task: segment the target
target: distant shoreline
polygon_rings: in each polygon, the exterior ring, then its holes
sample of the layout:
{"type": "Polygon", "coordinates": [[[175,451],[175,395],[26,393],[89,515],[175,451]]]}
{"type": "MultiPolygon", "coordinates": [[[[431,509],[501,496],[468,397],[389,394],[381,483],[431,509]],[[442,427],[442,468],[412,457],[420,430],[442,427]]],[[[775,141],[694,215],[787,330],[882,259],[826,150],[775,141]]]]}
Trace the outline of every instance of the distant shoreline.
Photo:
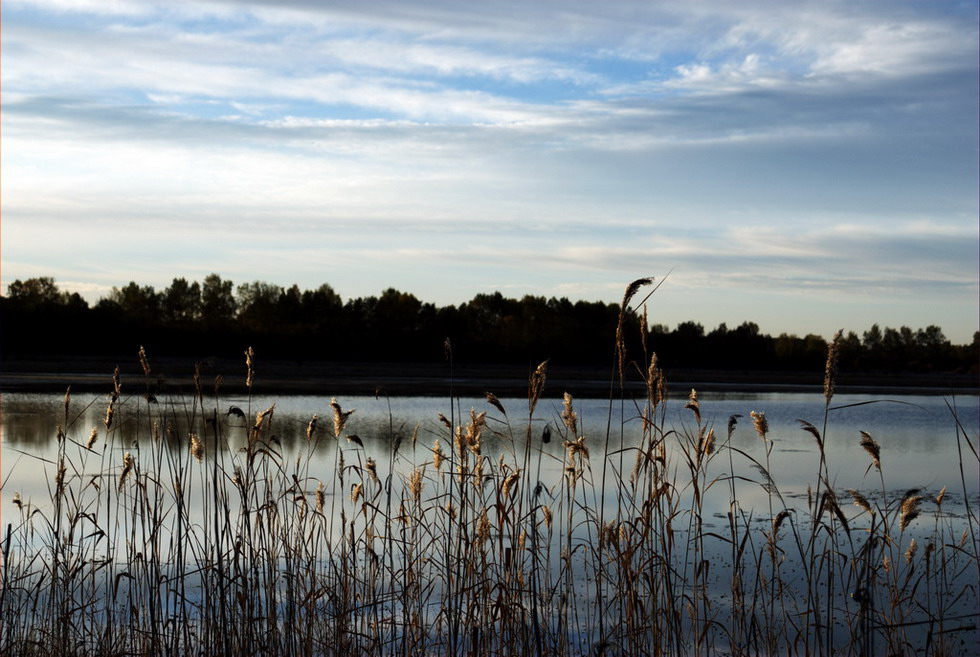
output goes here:
{"type": "MultiPolygon", "coordinates": [[[[258,361],[252,393],[256,395],[376,395],[420,396],[481,395],[489,391],[500,397],[526,396],[528,375],[535,365],[454,365],[451,373],[449,363],[375,363],[258,361]]],[[[114,359],[75,359],[41,358],[0,361],[0,393],[28,392],[41,393],[64,392],[69,385],[76,392],[111,391],[114,359]]],[[[667,369],[668,388],[673,392],[695,388],[700,392],[779,392],[822,393],[823,373],[667,369]]],[[[901,374],[840,372],[835,391],[842,394],[959,394],[980,395],[980,382],[974,374],[901,374]]],[[[134,356],[119,360],[121,381],[128,392],[192,393],[195,360],[174,358],[151,361],[151,374],[145,376],[134,356]]],[[[619,382],[612,383],[611,368],[549,365],[546,389],[557,395],[566,391],[581,397],[619,396],[619,382]]],[[[222,377],[221,390],[232,395],[246,393],[244,361],[210,359],[202,365],[200,384],[205,395],[214,391],[216,375],[222,377]]],[[[627,375],[627,389],[631,395],[644,392],[634,367],[627,375]]]]}

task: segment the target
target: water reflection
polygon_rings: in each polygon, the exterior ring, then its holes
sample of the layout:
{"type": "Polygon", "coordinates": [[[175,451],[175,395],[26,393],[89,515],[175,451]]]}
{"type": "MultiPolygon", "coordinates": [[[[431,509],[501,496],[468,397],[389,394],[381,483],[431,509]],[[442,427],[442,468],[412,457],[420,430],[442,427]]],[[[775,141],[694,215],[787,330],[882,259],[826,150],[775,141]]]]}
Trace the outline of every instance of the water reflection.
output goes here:
{"type": "MultiPolygon", "coordinates": [[[[465,488],[501,527],[480,540],[500,541],[499,565],[507,566],[519,551],[520,536],[504,536],[501,510],[512,500],[500,488],[510,466],[499,466],[497,488],[472,486],[473,472],[458,480],[452,471],[436,474],[433,448],[453,452],[454,428],[468,422],[471,410],[489,412],[481,450],[494,463],[499,456],[524,472],[521,492],[533,510],[520,517],[535,528],[539,504],[548,508],[568,534],[540,547],[556,570],[540,576],[561,579],[562,549],[585,558],[638,536],[646,502],[663,506],[668,492],[674,496],[669,523],[660,515],[649,525],[662,532],[664,544],[678,545],[664,573],[674,572],[686,595],[702,582],[718,600],[725,600],[726,534],[735,509],[756,537],[749,548],[763,555],[768,530],[775,536],[774,512],[787,512],[787,526],[807,527],[804,510],[813,508],[811,487],[819,488],[820,455],[813,436],[799,427],[799,417],[818,423],[827,446],[827,476],[840,501],[840,523],[854,522],[863,512],[850,504],[847,489],[858,489],[871,501],[893,509],[908,489],[917,488],[931,505],[920,523],[901,536],[903,541],[934,524],[962,518],[969,502],[975,504],[980,475],[974,465],[960,484],[960,451],[977,436],[977,398],[957,400],[968,435],[960,436],[942,398],[913,397],[856,406],[862,399],[839,396],[824,431],[822,396],[778,394],[701,395],[703,427],[717,431],[717,448],[692,478],[684,472],[692,441],[699,438],[695,418],[679,399],[666,405],[664,454],[673,488],[651,493],[640,486],[624,495],[658,456],[637,449],[645,435],[638,407],[628,401],[577,400],[578,425],[592,458],[577,460],[582,483],[569,493],[565,436],[561,399],[544,398],[529,421],[526,399],[503,399],[504,414],[483,399],[339,398],[344,410],[351,411],[342,440],[335,440],[330,398],[318,397],[188,399],[162,396],[152,402],[138,395],[118,400],[107,427],[108,397],[79,395],[65,409],[61,395],[5,395],[0,424],[3,452],[3,518],[17,519],[13,490],[48,519],[52,486],[58,486],[58,435],[71,443],[68,484],[89,496],[91,513],[78,544],[97,542],[95,527],[117,529],[117,510],[131,511],[132,530],[146,519],[134,501],[147,490],[165,520],[152,536],[162,541],[158,559],[161,568],[177,568],[185,531],[207,544],[217,536],[225,542],[213,554],[235,553],[262,509],[270,510],[269,522],[295,522],[297,538],[305,538],[318,489],[325,491],[325,511],[314,519],[320,538],[315,549],[341,544],[345,519],[332,509],[346,509],[367,547],[417,526],[398,521],[401,503],[413,503],[403,491],[387,497],[421,465],[428,492],[413,502],[426,511],[433,544],[449,529],[480,525],[477,517],[454,524],[442,498],[465,488]],[[881,444],[886,491],[858,441],[860,431],[870,431],[881,444]],[[210,530],[219,504],[238,526],[224,533],[210,530]],[[757,434],[748,415],[753,411],[765,411],[770,427],[765,439],[757,434]],[[278,455],[255,468],[244,467],[260,449],[278,455]],[[699,580],[703,562],[715,562],[713,579],[699,580]],[[950,486],[943,509],[932,503],[942,486],[950,486]],[[767,486],[757,464],[767,466],[778,488],[767,486]],[[261,420],[264,429],[260,441],[250,440],[250,428],[261,420]],[[380,533],[360,502],[370,500],[380,533]],[[241,471],[254,478],[252,487],[239,487],[241,471]],[[727,428],[732,415],[742,415],[729,438],[727,428]],[[482,498],[484,490],[495,491],[492,502],[482,498]],[[142,489],[133,489],[142,467],[142,489]],[[269,481],[280,487],[271,492],[263,488],[269,481]],[[196,438],[204,451],[191,453],[196,438]],[[609,526],[599,521],[612,518],[621,522],[609,526]],[[544,443],[546,427],[553,438],[544,443]]],[[[108,541],[89,548],[94,559],[133,546],[108,541]]],[[[834,604],[848,605],[847,591],[837,590],[834,604]]],[[[787,574],[805,565],[786,558],[787,574]]],[[[332,558],[317,551],[312,562],[318,565],[332,558]]],[[[863,538],[857,534],[850,547],[860,551],[863,538]]],[[[665,552],[652,540],[651,557],[665,552]]],[[[56,530],[38,540],[61,540],[56,530]]],[[[748,560],[768,564],[762,556],[748,560]]]]}

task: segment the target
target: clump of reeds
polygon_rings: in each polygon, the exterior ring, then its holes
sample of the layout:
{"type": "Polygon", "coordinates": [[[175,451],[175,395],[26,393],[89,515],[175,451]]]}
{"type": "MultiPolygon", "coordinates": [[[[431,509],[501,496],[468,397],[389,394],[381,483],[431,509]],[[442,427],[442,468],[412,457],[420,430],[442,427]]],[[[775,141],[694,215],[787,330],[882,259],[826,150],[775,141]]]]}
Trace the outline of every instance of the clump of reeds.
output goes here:
{"type": "MultiPolygon", "coordinates": [[[[393,425],[377,433],[334,399],[293,425],[270,408],[223,412],[219,383],[212,398],[204,394],[197,371],[193,400],[155,389],[156,404],[147,396],[125,397],[118,368],[113,376],[102,427],[75,441],[78,418],[66,393],[54,459],[45,464],[50,500],[11,498],[16,513],[0,544],[0,653],[7,655],[435,655],[675,655],[956,654],[961,641],[976,639],[977,538],[969,506],[966,527],[943,508],[948,490],[895,493],[886,487],[881,444],[866,431],[855,437],[877,473],[878,486],[856,481],[838,489],[826,457],[828,424],[799,423],[820,454],[805,504],[786,492],[770,459],[775,442],[790,438],[761,411],[750,412],[755,439],[740,446],[737,414],[715,427],[709,402],[692,389],[682,400],[686,420],[675,426],[667,422],[667,387],[655,353],[641,355],[636,371],[646,393],[629,401],[640,438],[616,448],[599,421],[580,412],[570,391],[557,391],[548,417],[547,360],[528,374],[527,416],[508,415],[507,401],[487,392],[486,407],[441,415],[409,435],[393,425]],[[317,471],[323,453],[333,453],[332,471],[317,471]],[[758,490],[763,503],[749,507],[745,501],[758,490]],[[319,411],[334,419],[323,427],[319,411]]],[[[835,339],[826,366],[824,395],[829,405],[836,374],[835,339]]],[[[617,331],[614,376],[625,376],[626,340],[617,331]]],[[[245,351],[248,389],[254,385],[254,351],[245,351]]],[[[152,373],[143,349],[137,355],[146,378],[152,373]]],[[[627,288],[626,306],[646,279],[627,288]]]]}

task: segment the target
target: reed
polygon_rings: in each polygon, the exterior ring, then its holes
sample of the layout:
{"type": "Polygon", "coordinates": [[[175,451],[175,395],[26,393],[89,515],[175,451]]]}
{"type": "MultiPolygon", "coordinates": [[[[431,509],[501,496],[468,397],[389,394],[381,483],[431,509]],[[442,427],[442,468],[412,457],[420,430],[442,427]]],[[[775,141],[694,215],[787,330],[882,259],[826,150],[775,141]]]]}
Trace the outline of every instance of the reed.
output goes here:
{"type": "MultiPolygon", "coordinates": [[[[795,504],[783,491],[770,459],[774,437],[764,411],[751,412],[755,447],[739,448],[733,439],[740,415],[715,428],[695,390],[672,403],[655,353],[640,354],[631,364],[618,331],[612,378],[636,376],[646,387],[634,397],[624,385],[608,402],[631,410],[621,416],[642,427],[636,444],[614,443],[623,428],[580,414],[570,391],[548,391],[546,361],[530,372],[526,412],[487,392],[485,409],[462,410],[451,395],[449,413],[409,431],[391,421],[368,441],[356,436],[358,416],[333,399],[301,425],[281,425],[275,407],[225,410],[220,379],[208,395],[197,371],[193,396],[170,392],[154,378],[147,353],[139,349],[144,378],[130,383],[113,374],[102,429],[80,426],[79,402],[66,393],[54,460],[40,463],[49,482],[47,500],[32,500],[5,489],[16,507],[0,542],[0,655],[94,655],[791,655],[966,654],[977,638],[977,582],[980,577],[975,509],[967,505],[967,526],[942,509],[950,490],[892,492],[886,485],[887,450],[867,431],[856,436],[878,481],[837,483],[825,457],[836,371],[836,339],[827,360],[823,426],[801,419],[801,432],[816,442],[820,458],[806,504],[795,504]],[[675,427],[667,423],[666,406],[683,403],[690,421],[675,427]],[[317,471],[316,456],[333,452],[335,471],[317,471]],[[720,529],[708,522],[711,508],[727,509],[720,529]],[[742,500],[761,491],[764,504],[749,506],[742,500]],[[540,411],[554,398],[555,415],[540,411]],[[390,448],[369,454],[378,440],[390,448]]],[[[257,355],[248,348],[244,370],[252,390],[257,355]]],[[[958,441],[973,446],[954,418],[958,441]]],[[[627,288],[625,303],[649,280],[627,288]]],[[[967,450],[962,469],[978,467],[967,450]]]]}

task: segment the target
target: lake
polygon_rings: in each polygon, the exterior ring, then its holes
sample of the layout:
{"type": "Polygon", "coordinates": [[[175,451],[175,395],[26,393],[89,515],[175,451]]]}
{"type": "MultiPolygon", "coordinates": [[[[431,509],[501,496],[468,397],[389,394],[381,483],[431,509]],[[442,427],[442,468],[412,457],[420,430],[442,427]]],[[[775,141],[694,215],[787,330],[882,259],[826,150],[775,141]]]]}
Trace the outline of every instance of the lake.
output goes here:
{"type": "MultiPolygon", "coordinates": [[[[80,553],[84,563],[116,563],[112,597],[103,585],[78,583],[69,597],[111,617],[117,596],[157,595],[155,629],[177,613],[203,634],[205,601],[225,579],[206,580],[215,559],[237,555],[265,509],[276,508],[274,528],[289,517],[282,540],[304,545],[311,592],[318,572],[331,581],[347,581],[331,569],[351,558],[352,596],[370,599],[372,612],[347,610],[370,646],[422,646],[461,649],[488,638],[467,633],[470,625],[503,623],[514,608],[488,610],[479,602],[504,590],[518,591],[522,637],[500,634],[501,648],[542,640],[555,650],[588,652],[606,640],[626,652],[654,650],[659,639],[681,652],[736,653],[744,641],[757,643],[754,654],[794,651],[793,646],[927,649],[976,641],[976,592],[953,596],[977,582],[980,406],[976,397],[836,395],[828,411],[820,393],[701,393],[695,410],[688,397],[674,395],[644,422],[644,401],[575,399],[576,429],[572,435],[562,397],[543,395],[529,421],[527,399],[499,399],[499,408],[484,398],[352,397],[300,396],[207,398],[122,396],[114,403],[110,431],[105,431],[109,396],[77,394],[66,407],[63,394],[5,394],[2,399],[2,525],[15,527],[16,554],[80,553]],[[152,551],[161,581],[175,578],[197,593],[176,593],[129,577],[152,551]],[[52,507],[62,458],[76,515],[67,530],[52,507]],[[483,578],[451,565],[464,553],[483,554],[483,578]],[[601,610],[611,604],[627,630],[611,629],[601,610]],[[911,586],[926,602],[893,602],[897,592],[911,586]],[[674,611],[655,629],[643,615],[669,607],[674,611]],[[338,409],[349,413],[339,441],[334,436],[338,409]],[[476,603],[463,621],[446,610],[476,603]],[[404,580],[408,571],[426,583],[422,590],[404,580]],[[449,464],[437,470],[433,450],[441,452],[449,464]],[[200,543],[186,554],[187,535],[200,543]],[[215,505],[226,509],[219,528],[215,505]],[[407,627],[429,627],[417,637],[407,627]],[[421,493],[412,500],[412,476],[421,493]],[[35,508],[42,523],[22,511],[35,508]]],[[[256,558],[286,577],[266,589],[267,617],[287,612],[296,574],[289,549],[272,542],[256,558]]],[[[22,564],[26,580],[40,572],[22,564]]],[[[145,633],[147,621],[141,616],[133,622],[145,633]]],[[[305,601],[323,613],[325,602],[305,601]]],[[[247,569],[226,582],[246,580],[247,569]]]]}

